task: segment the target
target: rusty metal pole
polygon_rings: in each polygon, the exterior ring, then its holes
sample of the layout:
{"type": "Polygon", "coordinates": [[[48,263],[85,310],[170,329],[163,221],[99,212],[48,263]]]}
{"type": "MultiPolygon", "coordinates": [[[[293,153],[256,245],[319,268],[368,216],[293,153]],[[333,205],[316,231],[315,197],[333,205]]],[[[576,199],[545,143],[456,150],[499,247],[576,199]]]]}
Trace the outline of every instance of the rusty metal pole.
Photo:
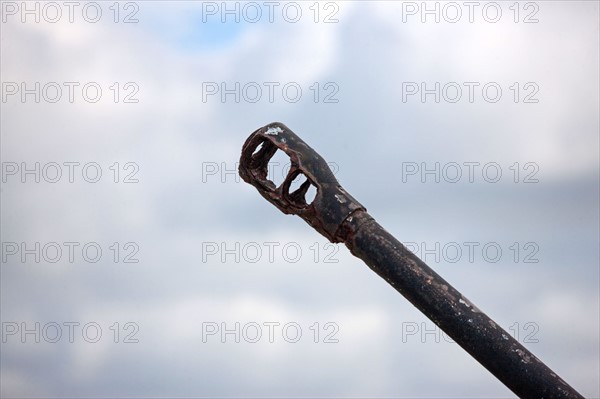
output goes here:
{"type": "Polygon", "coordinates": [[[583,398],[580,394],[473,304],[383,228],[367,213],[366,209],[340,186],[324,159],[282,123],[272,123],[252,133],[243,146],[239,169],[240,176],[258,190],[260,194],[284,213],[298,215],[332,242],[345,244],[353,254],[361,259],[374,271],[390,284],[519,397],[524,398],[583,398]],[[268,162],[279,148],[291,158],[291,167],[284,182],[278,187],[268,179],[268,162]],[[311,184],[318,190],[313,202],[308,204],[304,198],[311,184]],[[290,192],[291,182],[302,175],[305,181],[296,191],[290,192]]]}

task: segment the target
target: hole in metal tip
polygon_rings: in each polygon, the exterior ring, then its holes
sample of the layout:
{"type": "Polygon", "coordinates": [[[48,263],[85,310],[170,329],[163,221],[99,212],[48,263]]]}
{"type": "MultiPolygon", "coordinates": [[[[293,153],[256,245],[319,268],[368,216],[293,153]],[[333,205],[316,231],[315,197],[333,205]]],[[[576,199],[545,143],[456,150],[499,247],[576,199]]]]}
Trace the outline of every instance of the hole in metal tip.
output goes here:
{"type": "Polygon", "coordinates": [[[252,154],[253,157],[262,150],[264,146],[264,142],[261,142],[255,149],[252,154]]]}
{"type": "Polygon", "coordinates": [[[284,152],[278,149],[275,153],[270,159],[268,164],[267,175],[269,180],[277,187],[281,185],[285,179],[287,170],[286,170],[290,163],[290,159],[288,155],[284,152]]]}

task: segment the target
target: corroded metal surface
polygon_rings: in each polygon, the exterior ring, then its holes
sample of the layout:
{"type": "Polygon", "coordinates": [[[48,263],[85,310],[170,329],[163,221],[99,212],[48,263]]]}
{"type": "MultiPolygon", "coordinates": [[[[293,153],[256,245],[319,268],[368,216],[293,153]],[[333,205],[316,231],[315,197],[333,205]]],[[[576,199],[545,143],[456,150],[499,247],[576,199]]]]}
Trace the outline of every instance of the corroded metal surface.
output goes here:
{"type": "Polygon", "coordinates": [[[374,271],[405,297],[518,396],[524,398],[582,398],[582,396],[498,325],[377,223],[355,199],[343,190],[333,175],[325,160],[284,125],[279,123],[272,123],[254,132],[245,143],[242,152],[239,171],[242,178],[257,188],[260,194],[287,214],[297,214],[332,242],[343,242],[355,256],[361,259],[374,271]],[[292,166],[284,182],[278,188],[268,179],[267,164],[278,148],[290,156],[292,166]],[[301,172],[308,180],[293,193],[289,193],[290,182],[301,172]],[[306,191],[311,184],[317,188],[317,195],[310,205],[304,199],[306,191]]]}
{"type": "Polygon", "coordinates": [[[447,334],[517,395],[524,398],[582,398],[579,394],[555,373],[509,334],[384,229],[366,213],[355,213],[343,228],[348,232],[346,244],[353,254],[361,259],[374,271],[383,278],[447,334]]]}
{"type": "Polygon", "coordinates": [[[243,180],[257,188],[260,194],[284,213],[298,215],[332,242],[344,242],[343,238],[338,237],[337,232],[344,220],[355,211],[365,208],[342,188],[334,176],[326,161],[288,128],[282,123],[272,123],[254,132],[246,141],[243,147],[240,161],[239,172],[243,180]],[[268,177],[268,163],[278,149],[283,151],[290,157],[291,167],[284,182],[277,188],[268,177]],[[295,192],[289,193],[291,182],[301,174],[305,175],[306,180],[295,192]],[[316,188],[317,194],[311,204],[306,204],[305,195],[311,184],[316,188]]]}

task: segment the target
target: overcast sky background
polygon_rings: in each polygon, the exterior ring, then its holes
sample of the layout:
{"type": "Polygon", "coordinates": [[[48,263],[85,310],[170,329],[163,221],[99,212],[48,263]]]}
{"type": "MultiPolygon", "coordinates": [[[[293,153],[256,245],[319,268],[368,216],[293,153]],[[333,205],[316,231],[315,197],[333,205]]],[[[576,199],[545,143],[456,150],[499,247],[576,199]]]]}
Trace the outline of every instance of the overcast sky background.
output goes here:
{"type": "MultiPolygon", "coordinates": [[[[103,14],[96,24],[82,18],[83,1],[75,10],[72,24],[65,5],[59,22],[21,20],[21,3],[2,2],[1,61],[2,254],[1,277],[1,393],[3,397],[372,397],[513,397],[512,393],[456,345],[421,329],[435,326],[343,246],[334,247],[299,218],[282,214],[233,173],[243,142],[256,129],[272,121],[284,122],[335,167],[341,184],[398,240],[432,248],[458,243],[464,251],[454,263],[455,253],[426,254],[425,261],[522,343],[586,397],[599,397],[599,9],[596,1],[520,2],[517,23],[513,2],[498,2],[502,15],[496,24],[485,20],[481,1],[469,23],[467,7],[458,2],[463,18],[452,24],[453,8],[439,2],[440,22],[405,2],[321,2],[316,24],[314,2],[301,2],[301,19],[293,24],[295,6],[279,1],[270,23],[267,6],[258,1],[263,16],[254,24],[254,9],[237,2],[241,16],[223,15],[221,3],[143,1],[120,4],[117,24],[111,2],[98,2],[103,14]],[[9,243],[78,243],[72,264],[65,248],[57,263],[20,256],[9,243]],[[429,88],[455,81],[465,90],[457,103],[418,94],[402,99],[407,82],[426,83],[429,88]],[[236,326],[261,325],[263,336],[257,343],[218,334],[203,337],[203,325],[236,326]],[[7,93],[25,81],[28,88],[56,81],[64,90],[57,103],[7,93]],[[255,81],[265,89],[256,103],[229,95],[209,95],[202,89],[220,87],[222,81],[231,89],[255,81]],[[63,164],[61,181],[54,183],[9,173],[13,165],[31,167],[63,164]],[[413,165],[431,167],[463,164],[461,181],[451,184],[454,173],[436,183],[432,175],[402,175],[413,165]],[[85,182],[78,167],[70,184],[64,162],[98,163],[103,175],[97,183],[85,182]],[[103,89],[99,102],[89,103],[81,95],[81,86],[94,81],[103,89]],[[81,258],[82,245],[96,242],[104,252],[95,264],[81,258]],[[81,326],[93,322],[102,327],[102,337],[93,344],[82,338],[81,326]],[[480,89],[491,81],[503,89],[499,102],[486,102],[480,89]],[[496,184],[484,180],[481,167],[495,161],[503,175],[496,184]],[[297,322],[303,333],[298,343],[287,342],[280,327],[297,322]],[[291,81],[303,90],[298,102],[287,101],[280,88],[291,81]],[[39,344],[33,334],[9,333],[14,326],[32,328],[40,322],[39,344]],[[503,250],[495,263],[481,250],[488,242],[503,250]],[[124,343],[127,322],[135,323],[137,343],[124,343]],[[136,183],[122,183],[134,166],[124,168],[128,161],[137,164],[136,183]],[[136,246],[138,263],[124,263],[122,258],[136,246]],[[478,162],[472,183],[468,181],[466,162],[478,162]],[[271,344],[265,322],[280,323],[271,344]],[[62,338],[52,344],[54,333],[51,322],[62,326],[62,338]],[[79,323],[71,344],[65,322],[79,323]],[[277,82],[272,103],[263,82],[277,82]],[[471,103],[464,82],[478,82],[471,103]],[[240,250],[221,259],[220,244],[240,250]],[[78,82],[71,104],[65,82],[78,82]],[[327,344],[325,322],[338,327],[327,344]],[[478,243],[471,262],[465,242],[478,243]],[[137,103],[122,102],[135,86],[137,103]],[[119,82],[119,103],[113,100],[113,82],[119,82]],[[119,162],[119,183],[114,183],[113,163],[119,162]],[[120,332],[118,344],[110,327],[117,321],[120,332]],[[534,104],[523,99],[537,87],[534,104]],[[275,245],[273,262],[264,243],[275,245]],[[110,246],[119,242],[119,263],[110,246]],[[131,12],[137,23],[122,23],[131,12]],[[519,102],[510,88],[517,81],[519,102]],[[317,81],[320,100],[313,100],[317,81]],[[315,344],[314,323],[320,323],[315,344]]],[[[487,19],[494,19],[494,8],[487,7],[487,19]]]]}

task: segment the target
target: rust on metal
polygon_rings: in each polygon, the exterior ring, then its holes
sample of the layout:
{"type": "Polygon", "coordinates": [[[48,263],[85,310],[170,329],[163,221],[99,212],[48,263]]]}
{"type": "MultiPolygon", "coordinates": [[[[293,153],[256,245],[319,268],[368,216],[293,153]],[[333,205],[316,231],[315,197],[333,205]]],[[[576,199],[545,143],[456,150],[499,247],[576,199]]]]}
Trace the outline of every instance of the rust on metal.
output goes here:
{"type": "Polygon", "coordinates": [[[239,173],[243,180],[257,188],[260,194],[284,213],[298,215],[332,242],[344,242],[346,238],[338,236],[338,230],[347,217],[358,210],[366,210],[363,206],[344,190],[334,176],[326,161],[316,152],[282,123],[273,123],[255,131],[246,141],[243,147],[239,168],[239,173]],[[285,180],[277,187],[268,177],[268,163],[278,149],[284,152],[290,157],[291,165],[285,180]],[[317,190],[315,198],[310,204],[306,204],[305,195],[312,184],[317,190]],[[290,192],[290,184],[301,175],[305,175],[305,180],[297,190],[290,192]]]}
{"type": "Polygon", "coordinates": [[[258,190],[260,194],[284,213],[298,215],[332,242],[343,242],[355,256],[361,259],[375,272],[406,298],[519,397],[526,398],[582,398],[582,396],[522,345],[377,223],[367,212],[365,208],[341,187],[324,159],[282,123],[272,123],[253,132],[243,146],[239,169],[240,176],[258,190]],[[291,166],[285,180],[277,187],[268,177],[268,163],[278,149],[290,156],[291,166]],[[307,179],[296,191],[289,193],[291,182],[302,173],[307,179]],[[310,185],[316,186],[317,193],[312,203],[306,203],[305,196],[310,185]]]}

